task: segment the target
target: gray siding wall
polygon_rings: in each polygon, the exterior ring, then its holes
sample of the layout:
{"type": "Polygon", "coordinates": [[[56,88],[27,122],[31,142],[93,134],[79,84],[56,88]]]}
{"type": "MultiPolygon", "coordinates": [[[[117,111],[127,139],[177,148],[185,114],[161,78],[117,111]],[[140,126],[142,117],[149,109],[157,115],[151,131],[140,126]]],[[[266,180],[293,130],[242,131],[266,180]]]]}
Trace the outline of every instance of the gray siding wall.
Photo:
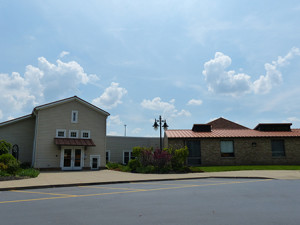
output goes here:
{"type": "Polygon", "coordinates": [[[133,137],[111,136],[107,136],[106,141],[107,139],[107,147],[106,149],[110,151],[110,160],[111,162],[115,162],[122,163],[123,161],[123,151],[132,151],[133,147],[138,147],[136,146],[145,147],[153,147],[154,149],[159,148],[160,144],[160,140],[159,138],[145,137],[133,137]]]}
{"type": "Polygon", "coordinates": [[[14,122],[16,123],[11,123],[0,127],[0,140],[4,139],[5,140],[13,145],[16,144],[19,146],[19,160],[24,163],[25,162],[31,163],[32,159],[33,143],[34,136],[35,118],[29,118],[14,122]]]}
{"type": "Polygon", "coordinates": [[[82,130],[89,130],[91,138],[94,142],[96,146],[94,147],[88,147],[84,150],[85,154],[84,167],[90,167],[90,155],[100,155],[100,167],[104,167],[106,163],[105,157],[106,141],[106,115],[103,114],[77,101],[73,101],[65,103],[52,107],[43,109],[38,111],[37,131],[36,142],[35,167],[38,168],[60,168],[61,147],[54,144],[54,139],[56,136],[56,129],[66,129],[66,137],[69,137],[69,130],[79,130],[79,138],[82,130]],[[78,123],[71,123],[71,115],[73,110],[78,111],[78,123]]]}

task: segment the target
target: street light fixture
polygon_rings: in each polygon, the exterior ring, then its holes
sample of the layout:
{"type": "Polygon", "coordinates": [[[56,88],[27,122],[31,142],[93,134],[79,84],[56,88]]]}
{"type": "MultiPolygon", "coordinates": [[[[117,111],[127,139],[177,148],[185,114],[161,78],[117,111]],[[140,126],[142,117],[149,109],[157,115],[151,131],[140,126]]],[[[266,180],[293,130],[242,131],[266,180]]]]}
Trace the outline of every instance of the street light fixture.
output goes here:
{"type": "Polygon", "coordinates": [[[153,125],[154,129],[157,130],[158,130],[158,126],[160,129],[160,151],[162,151],[162,128],[161,130],[162,126],[164,130],[167,130],[168,126],[166,122],[166,120],[162,120],[161,116],[159,116],[159,119],[155,119],[155,121],[153,125]],[[162,124],[163,122],[163,126],[162,124]]]}

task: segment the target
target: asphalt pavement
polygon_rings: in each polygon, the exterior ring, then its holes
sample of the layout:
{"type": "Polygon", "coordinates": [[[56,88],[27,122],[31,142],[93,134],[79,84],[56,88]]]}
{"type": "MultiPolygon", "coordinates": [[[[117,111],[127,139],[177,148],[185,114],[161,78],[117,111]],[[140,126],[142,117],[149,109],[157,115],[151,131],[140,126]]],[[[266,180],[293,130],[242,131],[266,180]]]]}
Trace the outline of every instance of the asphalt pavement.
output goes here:
{"type": "Polygon", "coordinates": [[[172,174],[142,174],[122,172],[107,170],[100,170],[98,171],[42,171],[37,178],[24,179],[18,180],[0,181],[0,191],[10,190],[38,188],[57,187],[62,187],[84,185],[91,185],[110,184],[119,183],[138,182],[153,181],[176,180],[208,178],[233,178],[272,179],[295,180],[300,179],[300,170],[267,170],[269,171],[261,170],[235,171],[225,172],[214,172],[194,173],[172,174]]]}

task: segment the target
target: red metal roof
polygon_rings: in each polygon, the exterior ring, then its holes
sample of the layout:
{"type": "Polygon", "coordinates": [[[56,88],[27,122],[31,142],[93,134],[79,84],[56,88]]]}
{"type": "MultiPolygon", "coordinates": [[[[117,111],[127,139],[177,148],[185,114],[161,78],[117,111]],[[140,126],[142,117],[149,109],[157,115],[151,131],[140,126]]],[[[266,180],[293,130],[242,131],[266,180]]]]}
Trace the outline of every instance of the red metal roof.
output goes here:
{"type": "Polygon", "coordinates": [[[300,137],[300,129],[293,129],[290,131],[260,131],[248,129],[234,129],[236,130],[230,129],[221,129],[213,130],[210,132],[194,132],[191,130],[185,129],[187,130],[169,130],[165,131],[167,138],[231,138],[258,137],[300,137]]]}
{"type": "Polygon", "coordinates": [[[93,141],[92,139],[85,139],[69,138],[54,138],[54,141],[56,145],[73,146],[96,146],[93,141]]]}

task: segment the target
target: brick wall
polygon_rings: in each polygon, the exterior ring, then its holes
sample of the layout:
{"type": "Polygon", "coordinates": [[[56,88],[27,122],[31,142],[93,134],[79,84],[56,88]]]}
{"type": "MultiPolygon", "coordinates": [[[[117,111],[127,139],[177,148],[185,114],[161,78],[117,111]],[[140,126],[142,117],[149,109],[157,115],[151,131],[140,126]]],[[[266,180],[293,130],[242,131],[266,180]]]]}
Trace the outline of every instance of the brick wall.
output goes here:
{"type": "MultiPolygon", "coordinates": [[[[287,165],[300,164],[300,138],[238,138],[220,139],[214,138],[216,139],[198,139],[201,143],[201,157],[202,165],[287,165]],[[273,157],[271,147],[271,141],[276,139],[284,140],[285,146],[285,157],[273,157]],[[220,140],[229,140],[234,142],[234,157],[221,157],[220,148],[220,140]],[[252,143],[256,143],[256,146],[253,146],[252,143]]],[[[184,146],[188,139],[168,139],[168,146],[172,145],[177,147],[184,146]]]]}

